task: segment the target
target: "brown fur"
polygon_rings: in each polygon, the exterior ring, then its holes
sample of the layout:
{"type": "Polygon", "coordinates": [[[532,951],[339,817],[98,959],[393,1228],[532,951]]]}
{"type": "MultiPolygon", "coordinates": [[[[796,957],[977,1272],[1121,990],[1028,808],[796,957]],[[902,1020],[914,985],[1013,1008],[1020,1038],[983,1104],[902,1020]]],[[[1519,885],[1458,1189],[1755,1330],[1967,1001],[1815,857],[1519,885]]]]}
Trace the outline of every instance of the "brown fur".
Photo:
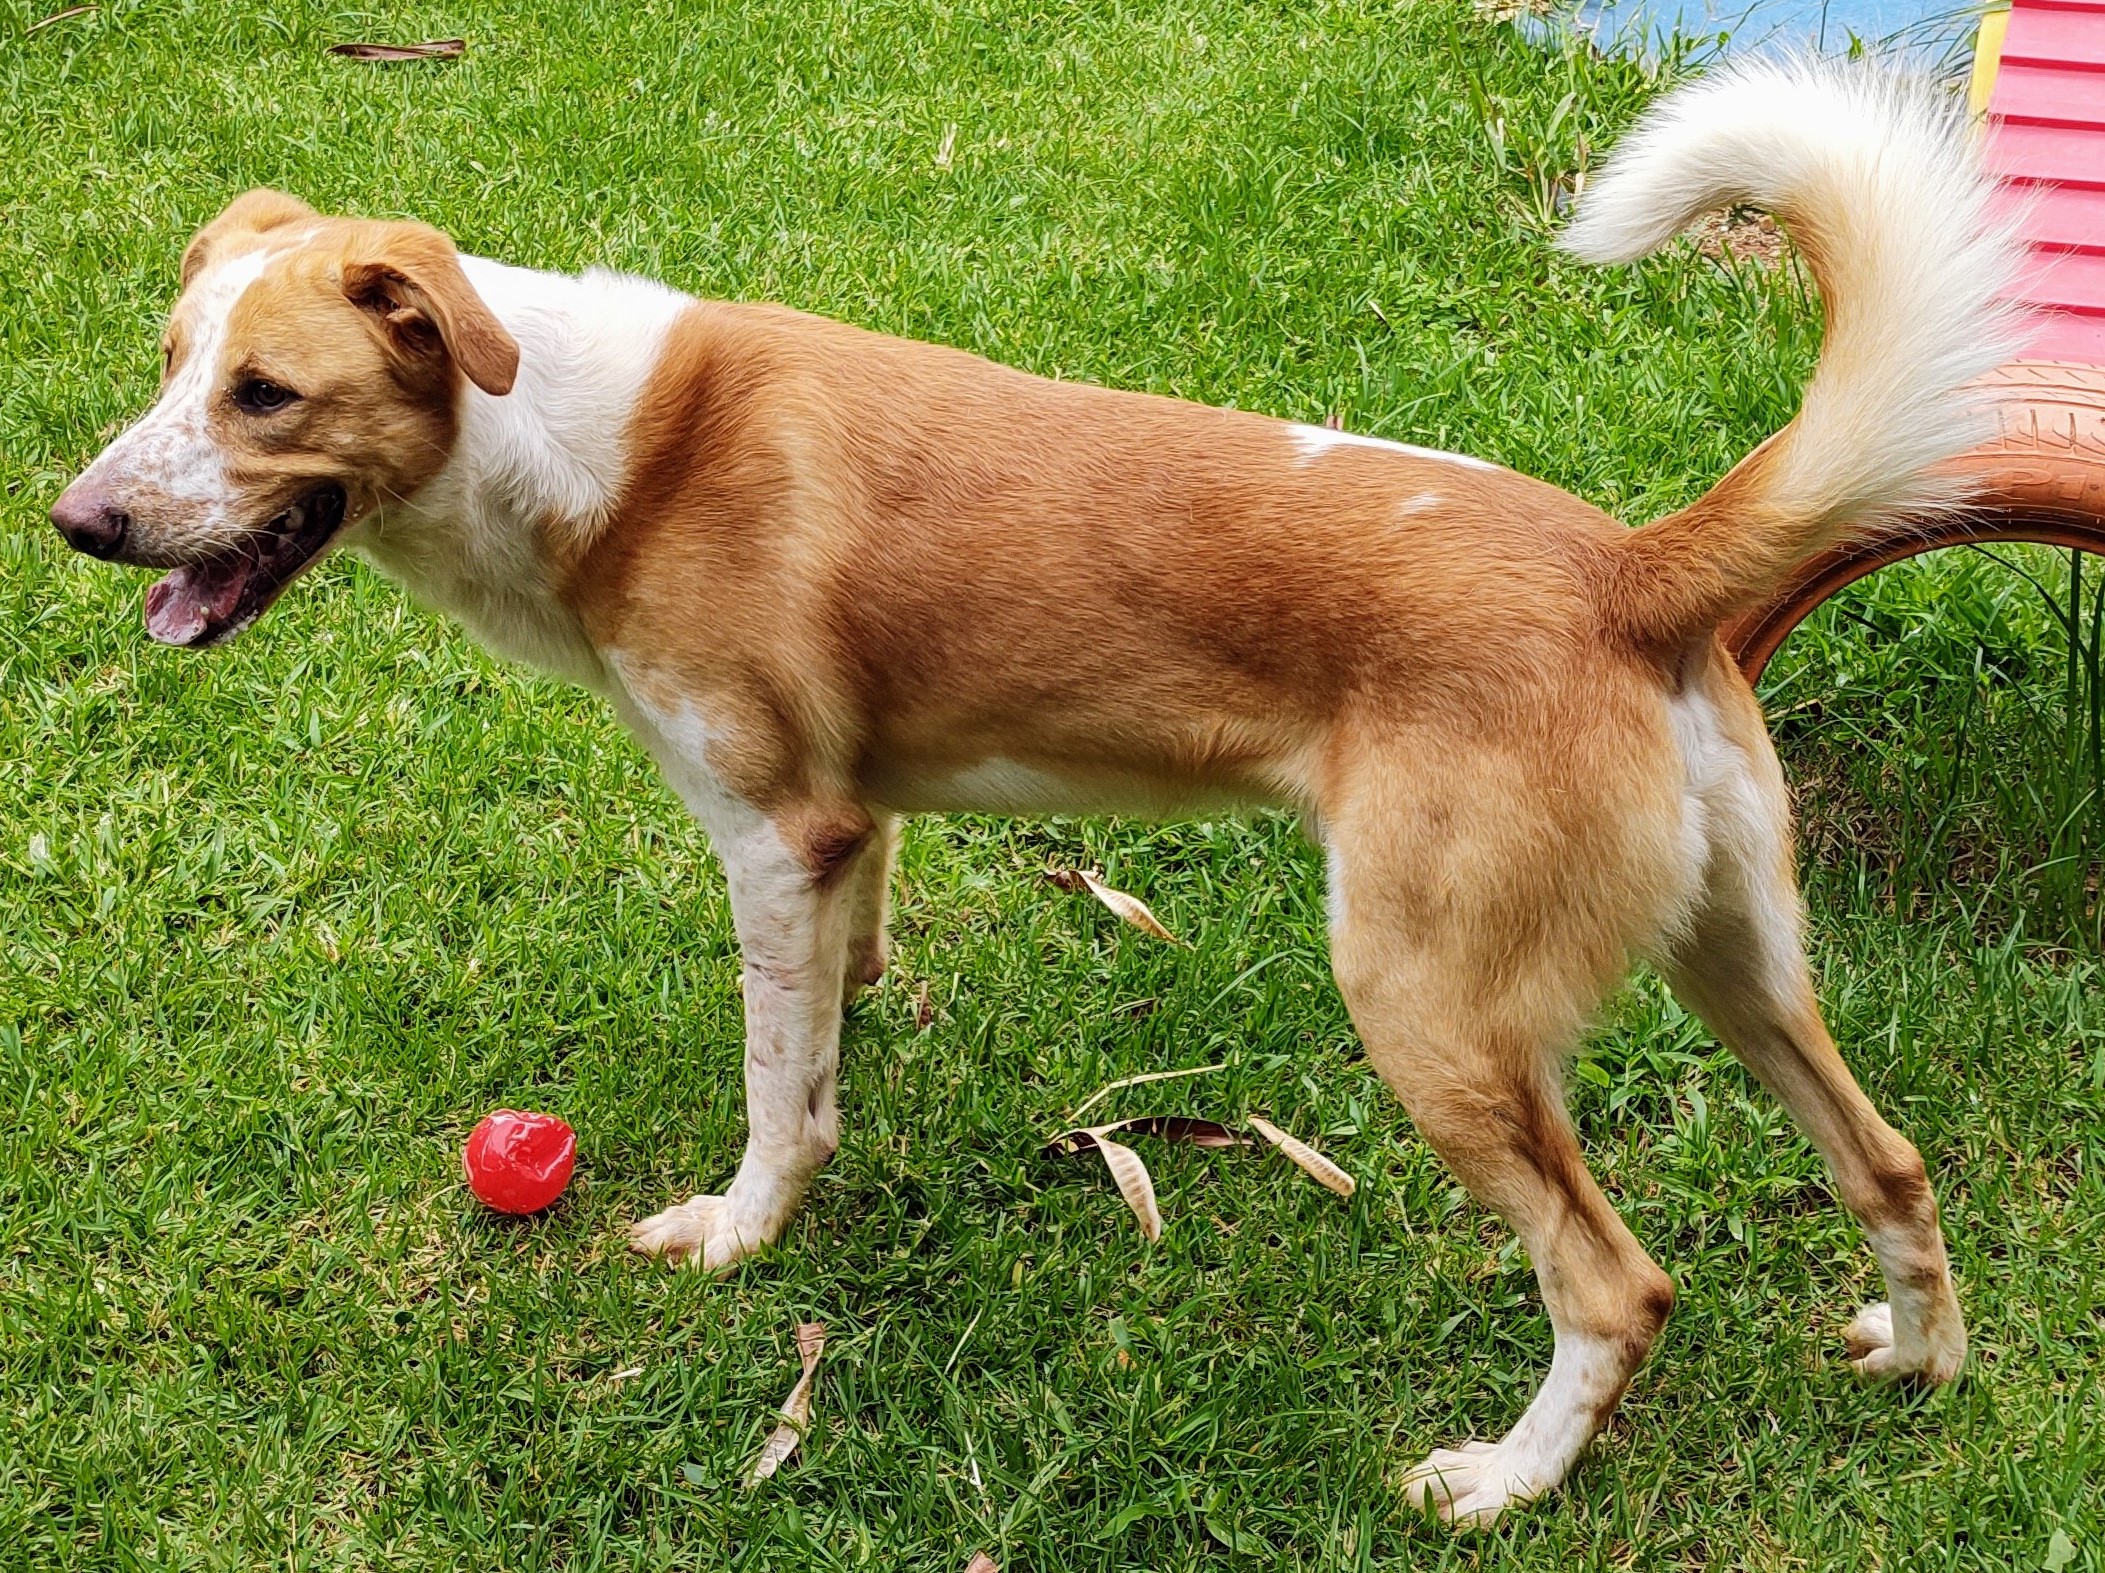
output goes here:
{"type": "Polygon", "coordinates": [[[777,309],[702,305],[680,326],[636,420],[630,486],[612,520],[568,565],[569,592],[596,643],[641,655],[722,710],[727,728],[777,734],[726,755],[718,768],[755,801],[829,789],[912,807],[916,784],[991,755],[1058,772],[1082,765],[1096,787],[1151,798],[1192,793],[1313,798],[1325,731],[1364,705],[1417,722],[1478,713],[1496,693],[1567,681],[1572,667],[1630,662],[1603,645],[1592,599],[1625,530],[1575,499],[1522,476],[1346,448],[1301,467],[1278,421],[1018,374],[953,351],[903,343],[777,309]],[[1422,518],[1398,518],[1397,504],[1419,490],[1444,498],[1422,518]],[[1496,648],[1503,674],[1456,655],[1496,648]]]}
{"type": "MultiPolygon", "coordinates": [[[[775,1118],[781,1171],[804,1176],[833,1149],[833,1049],[812,1023],[806,961],[851,992],[883,969],[885,890],[900,811],[957,807],[1178,807],[1208,800],[1285,802],[1313,816],[1332,861],[1335,974],[1375,1067],[1472,1192],[1511,1221],[1528,1247],[1590,1428],[1602,1424],[1671,1310],[1673,1290],[1590,1177],[1562,1103],[1562,1062],[1598,1001],[1646,953],[1805,1124],[1913,1305],[1911,1331],[1944,1330],[1912,1369],[1949,1376],[1963,1343],[1922,1161],[1858,1092],[1821,1025],[1797,942],[1784,787],[1753,699],[1705,621],[1771,571],[1782,524],[1764,514],[1765,447],[1685,512],[1638,533],[1542,482],[1437,456],[1342,445],[1311,454],[1290,427],[1264,417],[1032,377],[952,350],[898,341],[778,308],[698,303],[678,318],[628,429],[625,488],[606,518],[547,521],[541,568],[638,699],[705,718],[709,776],[765,816],[794,865],[777,899],[815,915],[789,963],[749,961],[747,1003],[775,1025],[747,1062],[780,1077],[785,1047],[811,1046],[808,1094],[775,1118]],[[1731,789],[1702,783],[1709,756],[1731,789]]],[[[280,423],[230,419],[218,438],[258,499],[321,473],[350,478],[362,508],[416,491],[449,457],[463,378],[493,393],[510,386],[518,354],[433,230],[328,219],[267,194],[246,197],[192,243],[185,275],[299,224],[318,235],[243,296],[227,339],[228,364],[300,388],[301,407],[280,423]]],[[[655,1239],[698,1253],[731,1199],[698,1196],[655,1239]]],[[[181,304],[170,328],[171,365],[185,354],[181,304]]],[[[733,1259],[759,1242],[714,1240],[733,1259]]]]}
{"type": "MultiPolygon", "coordinates": [[[[1464,1183],[1521,1231],[1556,1326],[1622,1351],[1592,1421],[1603,1423],[1670,1312],[1675,1293],[1588,1175],[1559,1094],[1560,1065],[1589,1012],[1641,952],[1671,955],[1695,979],[1716,947],[1686,927],[1714,873],[1684,864],[1685,762],[1665,720],[1666,701],[1694,683],[1751,769],[1775,773],[1757,708],[1700,618],[1768,569],[1760,522],[1721,531],[1719,517],[1760,506],[1760,453],[1685,514],[1638,533],[1525,476],[1346,446],[1307,459],[1276,421],[1031,377],[948,350],[901,343],[777,309],[703,305],[681,323],[636,417],[627,494],[601,531],[566,561],[567,592],[595,642],[668,679],[712,721],[712,766],[729,785],[791,820],[819,805],[950,806],[941,783],[980,760],[1002,759],[1075,785],[1077,798],[1149,806],[1211,796],[1285,798],[1320,818],[1342,900],[1333,962],[1374,1064],[1464,1183]]],[[[1729,1042],[1806,1118],[1867,1226],[1905,1216],[1928,1297],[1952,1305],[1919,1158],[1867,1110],[1805,996],[1788,1001],[1790,1058],[1730,1031],[1738,1005],[1710,1003],[1729,1042]]],[[[1779,786],[1764,824],[1768,878],[1789,891],[1788,840],[1779,786]]]]}

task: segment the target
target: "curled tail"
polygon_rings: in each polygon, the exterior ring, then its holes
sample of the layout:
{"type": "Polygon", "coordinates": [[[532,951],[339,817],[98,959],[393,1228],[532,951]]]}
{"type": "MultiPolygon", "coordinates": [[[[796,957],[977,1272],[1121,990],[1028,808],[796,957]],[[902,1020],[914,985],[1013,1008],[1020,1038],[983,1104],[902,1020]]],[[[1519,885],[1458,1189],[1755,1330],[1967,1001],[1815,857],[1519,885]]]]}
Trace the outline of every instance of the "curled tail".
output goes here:
{"type": "Polygon", "coordinates": [[[1927,88],[1866,65],[1797,60],[1737,64],[1669,94],[1618,145],[1604,173],[1590,184],[1561,247],[1592,263],[1627,262],[1658,249],[1701,213],[1743,203],[1779,217],[1811,272],[1825,310],[1825,346],[1796,416],[1689,507],[1633,531],[1618,567],[1613,613],[1627,637],[1650,646],[1701,639],[1729,615],[1766,599],[1803,560],[1867,527],[1962,501],[1961,490],[1936,468],[1983,438],[1988,413],[1965,386],[2015,351],[2021,314],[2002,300],[2017,257],[2007,226],[1989,214],[1993,183],[1980,168],[1960,111],[1927,88]]]}

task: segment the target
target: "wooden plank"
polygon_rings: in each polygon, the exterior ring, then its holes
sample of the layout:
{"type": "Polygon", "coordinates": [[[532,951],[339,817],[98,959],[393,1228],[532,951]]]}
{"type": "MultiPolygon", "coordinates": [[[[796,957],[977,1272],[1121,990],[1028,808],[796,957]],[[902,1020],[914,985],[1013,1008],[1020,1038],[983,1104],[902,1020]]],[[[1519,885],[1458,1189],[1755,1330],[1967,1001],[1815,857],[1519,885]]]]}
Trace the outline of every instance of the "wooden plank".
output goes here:
{"type": "Polygon", "coordinates": [[[2001,53],[2010,13],[2005,9],[1984,14],[1978,26],[1974,58],[1969,80],[1968,95],[1969,113],[1978,119],[1987,113],[1992,93],[1998,77],[2001,53]]]}
{"type": "Polygon", "coordinates": [[[2047,250],[2090,251],[2105,252],[2105,190],[2052,186],[2008,187],[1998,195],[1998,213],[2015,221],[2018,236],[2028,244],[2047,250]]]}
{"type": "Polygon", "coordinates": [[[2105,10],[2076,10],[2050,9],[2035,5],[2014,6],[2000,53],[2004,69],[2017,61],[2064,68],[2105,70],[2105,10]]]}
{"type": "Polygon", "coordinates": [[[1990,109],[1991,122],[2105,130],[2105,73],[2008,59],[2001,67],[1990,109]]]}
{"type": "Polygon", "coordinates": [[[2056,127],[2018,124],[2005,121],[1994,124],[1984,152],[1984,164],[1988,171],[2004,181],[2032,185],[2043,183],[2105,190],[2105,135],[2056,127]]]}
{"type": "Polygon", "coordinates": [[[2034,249],[2024,256],[2015,297],[2058,309],[2105,317],[2105,257],[2094,253],[2054,252],[2034,249]]]}

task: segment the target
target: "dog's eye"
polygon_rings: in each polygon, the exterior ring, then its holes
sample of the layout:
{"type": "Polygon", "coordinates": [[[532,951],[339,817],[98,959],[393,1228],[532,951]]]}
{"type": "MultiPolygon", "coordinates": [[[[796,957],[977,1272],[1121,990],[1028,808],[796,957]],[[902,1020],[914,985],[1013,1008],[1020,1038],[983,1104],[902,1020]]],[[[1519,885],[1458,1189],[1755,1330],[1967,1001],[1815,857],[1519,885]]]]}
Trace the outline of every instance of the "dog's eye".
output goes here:
{"type": "Polygon", "coordinates": [[[297,400],[299,395],[287,388],[261,378],[250,378],[238,383],[233,392],[234,403],[244,412],[254,414],[268,413],[282,408],[297,400]]]}

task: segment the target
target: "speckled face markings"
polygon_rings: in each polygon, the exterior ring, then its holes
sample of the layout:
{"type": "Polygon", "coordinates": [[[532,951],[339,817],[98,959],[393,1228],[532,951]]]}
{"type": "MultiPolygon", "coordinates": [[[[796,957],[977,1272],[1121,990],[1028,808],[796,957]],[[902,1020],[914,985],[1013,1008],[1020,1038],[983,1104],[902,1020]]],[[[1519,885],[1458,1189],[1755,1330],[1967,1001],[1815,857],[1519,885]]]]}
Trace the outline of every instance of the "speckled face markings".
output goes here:
{"type": "MultiPolygon", "coordinates": [[[[287,247],[278,245],[243,251],[199,275],[178,304],[170,329],[171,363],[159,397],[149,412],[118,438],[92,466],[87,478],[121,483],[129,495],[151,490],[178,507],[167,511],[181,533],[201,542],[211,541],[228,527],[236,499],[224,452],[212,429],[212,406],[223,379],[228,324],[238,301],[287,247]]],[[[164,548],[178,551],[185,542],[170,538],[164,548]]]]}

